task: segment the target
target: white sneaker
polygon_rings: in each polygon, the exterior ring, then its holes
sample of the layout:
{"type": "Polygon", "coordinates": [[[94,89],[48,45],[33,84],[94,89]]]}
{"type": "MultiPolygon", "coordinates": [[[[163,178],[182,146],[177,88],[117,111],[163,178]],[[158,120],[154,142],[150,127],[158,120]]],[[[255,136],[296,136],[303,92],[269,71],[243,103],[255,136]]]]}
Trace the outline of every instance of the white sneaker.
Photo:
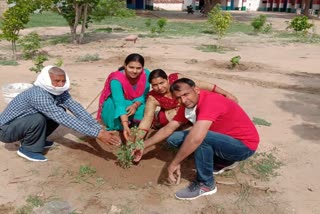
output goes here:
{"type": "Polygon", "coordinates": [[[227,166],[223,166],[225,167],[219,169],[218,167],[218,169],[214,169],[213,174],[216,175],[222,174],[224,171],[230,170],[236,168],[239,164],[239,162],[237,161],[232,164],[227,166]]]}

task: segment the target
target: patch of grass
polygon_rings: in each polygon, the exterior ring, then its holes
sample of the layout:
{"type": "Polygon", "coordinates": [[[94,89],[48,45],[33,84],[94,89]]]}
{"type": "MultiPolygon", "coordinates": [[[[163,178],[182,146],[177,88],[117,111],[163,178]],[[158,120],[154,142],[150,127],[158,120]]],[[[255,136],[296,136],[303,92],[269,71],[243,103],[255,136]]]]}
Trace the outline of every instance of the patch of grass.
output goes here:
{"type": "Polygon", "coordinates": [[[38,196],[34,196],[30,195],[26,200],[27,203],[30,204],[35,207],[39,207],[44,205],[44,201],[38,196]]]}
{"type": "Polygon", "coordinates": [[[105,184],[105,182],[104,178],[100,177],[98,177],[97,176],[96,181],[97,186],[103,186],[101,185],[105,184]]]}
{"type": "Polygon", "coordinates": [[[26,200],[27,204],[21,207],[16,210],[16,214],[31,214],[34,208],[36,207],[40,207],[44,205],[44,201],[39,197],[37,196],[29,195],[26,200]]]}
{"type": "Polygon", "coordinates": [[[120,214],[131,214],[135,213],[133,208],[132,208],[128,206],[124,206],[121,210],[120,214]]]}
{"type": "Polygon", "coordinates": [[[236,176],[236,174],[234,170],[228,170],[230,171],[226,171],[219,175],[217,176],[228,178],[235,178],[236,176]]]}
{"type": "Polygon", "coordinates": [[[68,26],[67,22],[66,21],[62,16],[52,12],[44,12],[41,14],[31,14],[29,23],[26,26],[26,28],[38,27],[42,27],[59,26],[68,26]]]}
{"type": "Polygon", "coordinates": [[[110,27],[105,27],[107,28],[99,28],[94,30],[93,32],[103,32],[110,33],[114,30],[110,27]]]}
{"type": "Polygon", "coordinates": [[[86,54],[86,55],[78,57],[77,62],[88,62],[97,61],[101,59],[99,55],[97,54],[92,54],[94,55],[90,54],[86,54]]]}
{"type": "Polygon", "coordinates": [[[80,166],[79,172],[79,176],[83,177],[88,176],[94,176],[92,175],[96,173],[96,169],[92,167],[85,165],[84,166],[80,166]]]}
{"type": "Polygon", "coordinates": [[[65,35],[55,36],[48,39],[49,40],[45,41],[51,45],[64,44],[70,43],[71,41],[71,36],[68,34],[65,35]]]}
{"type": "MultiPolygon", "coordinates": [[[[202,34],[202,32],[206,25],[206,21],[194,23],[188,22],[174,22],[168,21],[165,28],[165,32],[163,32],[155,37],[162,37],[170,35],[173,36],[192,36],[202,34]]],[[[145,22],[150,19],[151,21],[156,22],[157,18],[132,17],[128,18],[112,17],[105,20],[104,20],[100,23],[94,23],[96,24],[107,25],[118,26],[122,28],[120,29],[125,29],[132,32],[132,31],[145,32],[150,32],[150,28],[146,26],[145,22]]],[[[152,37],[148,34],[149,35],[142,35],[145,37],[152,37]]],[[[113,28],[114,32],[116,28],[113,28]]]]}
{"type": "Polygon", "coordinates": [[[252,121],[253,121],[254,124],[264,126],[270,126],[273,124],[261,118],[253,117],[252,121]]]}
{"type": "MultiPolygon", "coordinates": [[[[94,25],[107,25],[107,27],[99,28],[92,32],[106,32],[106,33],[127,31],[132,32],[150,32],[150,28],[146,26],[145,22],[150,19],[155,22],[159,18],[148,18],[136,16],[137,17],[129,17],[125,18],[121,17],[110,17],[100,22],[93,22],[94,25]]],[[[207,22],[206,20],[198,22],[177,22],[169,20],[166,25],[165,32],[161,33],[158,37],[176,36],[193,36],[200,35],[206,33],[214,34],[213,32],[207,30],[207,22]]],[[[62,16],[52,12],[45,12],[42,14],[33,14],[27,26],[28,28],[35,27],[65,26],[68,26],[66,21],[64,20],[62,16]]],[[[232,33],[241,32],[249,34],[252,30],[251,26],[244,23],[236,22],[231,24],[230,28],[227,31],[227,33],[232,33]]],[[[55,42],[56,44],[61,43],[65,43],[70,42],[70,39],[67,40],[63,39],[63,42],[55,42]]]]}
{"type": "Polygon", "coordinates": [[[228,30],[227,29],[227,33],[236,33],[241,32],[247,34],[249,34],[253,32],[252,27],[248,24],[243,23],[239,22],[234,22],[236,23],[232,23],[232,24],[228,30]]]}
{"type": "Polygon", "coordinates": [[[148,29],[146,28],[145,23],[144,23],[146,19],[142,17],[130,17],[126,18],[118,17],[110,17],[110,18],[100,21],[102,22],[95,23],[93,24],[102,25],[110,25],[119,27],[120,26],[125,29],[132,30],[136,30],[147,31],[148,29]]]}
{"type": "Polygon", "coordinates": [[[223,49],[223,47],[220,47],[216,45],[202,45],[195,48],[204,52],[214,52],[222,54],[225,53],[223,49]]]}
{"type": "Polygon", "coordinates": [[[306,43],[319,44],[320,42],[320,35],[316,34],[308,34],[306,35],[302,33],[283,32],[279,32],[275,34],[276,39],[277,38],[280,38],[286,40],[287,42],[296,43],[306,43]]]}
{"type": "Polygon", "coordinates": [[[284,164],[274,156],[275,149],[274,149],[269,153],[264,152],[260,153],[257,153],[247,160],[240,163],[240,171],[245,174],[250,174],[254,177],[258,179],[267,181],[272,177],[278,176],[279,174],[275,171],[278,169],[284,164]]]}
{"type": "MultiPolygon", "coordinates": [[[[252,30],[253,31],[251,26],[247,24],[239,22],[235,22],[230,25],[230,26],[227,30],[227,34],[239,33],[239,32],[247,34],[252,34],[252,30]]],[[[201,32],[205,34],[215,34],[214,30],[208,29],[206,25],[204,25],[201,32]]]]}
{"type": "Polygon", "coordinates": [[[236,202],[238,205],[238,203],[240,204],[245,201],[248,201],[249,198],[251,193],[252,189],[250,185],[246,183],[241,183],[240,186],[240,190],[238,194],[238,198],[236,202]]]}
{"type": "MultiPolygon", "coordinates": [[[[84,165],[80,166],[79,170],[75,178],[73,179],[75,179],[75,183],[79,183],[84,182],[88,183],[92,185],[94,185],[94,184],[87,181],[90,178],[96,173],[96,169],[87,165],[84,165]]],[[[97,180],[96,182],[98,183],[97,180]]]]}
{"type": "Polygon", "coordinates": [[[20,64],[16,61],[14,60],[0,60],[0,65],[3,66],[16,66],[20,64]]]}
{"type": "Polygon", "coordinates": [[[120,27],[115,27],[114,29],[113,27],[113,32],[122,32],[126,30],[120,27]]]}

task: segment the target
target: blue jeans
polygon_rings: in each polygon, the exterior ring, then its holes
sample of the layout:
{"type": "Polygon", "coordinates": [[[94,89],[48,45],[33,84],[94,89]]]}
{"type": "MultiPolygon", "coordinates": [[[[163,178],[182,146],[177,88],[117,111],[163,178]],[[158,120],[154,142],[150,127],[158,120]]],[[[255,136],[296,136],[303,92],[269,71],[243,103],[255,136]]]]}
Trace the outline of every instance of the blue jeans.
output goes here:
{"type": "MultiPolygon", "coordinates": [[[[255,151],[251,150],[240,141],[229,136],[215,132],[209,131],[208,132],[204,140],[194,152],[195,164],[197,172],[197,181],[203,183],[207,186],[212,186],[214,183],[214,178],[213,174],[214,166],[214,157],[217,156],[218,158],[233,162],[238,161],[244,160],[253,155],[255,151]]],[[[178,131],[175,132],[167,138],[167,141],[170,146],[176,147],[180,147],[184,141],[189,132],[190,131],[178,131]]]]}

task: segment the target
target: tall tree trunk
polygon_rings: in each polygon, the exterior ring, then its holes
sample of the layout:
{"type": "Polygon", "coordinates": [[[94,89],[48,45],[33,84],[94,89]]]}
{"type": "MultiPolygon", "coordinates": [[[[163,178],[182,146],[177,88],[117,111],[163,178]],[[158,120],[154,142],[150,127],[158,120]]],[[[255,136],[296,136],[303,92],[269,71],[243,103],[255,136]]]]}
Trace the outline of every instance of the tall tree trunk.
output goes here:
{"type": "Polygon", "coordinates": [[[219,3],[220,5],[221,1],[222,0],[204,0],[204,15],[207,15],[215,5],[219,3]]]}
{"type": "Polygon", "coordinates": [[[302,4],[303,6],[304,4],[304,14],[303,12],[304,15],[309,17],[310,14],[309,11],[311,0],[304,0],[302,4]]]}
{"type": "Polygon", "coordinates": [[[84,36],[86,27],[86,25],[88,10],[89,3],[85,3],[84,8],[83,6],[82,19],[82,23],[81,32],[79,38],[79,42],[80,44],[83,43],[84,36]]]}
{"type": "Polygon", "coordinates": [[[77,29],[81,15],[82,5],[78,4],[80,3],[74,2],[75,14],[75,18],[72,28],[71,32],[72,38],[73,41],[71,41],[75,44],[78,44],[77,33],[77,29]]]}

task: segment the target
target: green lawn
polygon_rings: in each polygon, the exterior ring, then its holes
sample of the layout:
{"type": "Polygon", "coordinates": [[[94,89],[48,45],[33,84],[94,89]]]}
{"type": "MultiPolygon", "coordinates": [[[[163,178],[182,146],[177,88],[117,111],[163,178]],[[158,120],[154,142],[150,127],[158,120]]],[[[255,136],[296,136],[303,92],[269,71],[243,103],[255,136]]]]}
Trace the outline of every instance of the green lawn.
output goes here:
{"type": "Polygon", "coordinates": [[[65,19],[61,16],[55,13],[51,12],[45,12],[41,14],[33,14],[30,16],[30,20],[28,24],[27,23],[26,28],[38,27],[42,27],[59,26],[68,26],[68,25],[65,19]]]}
{"type": "MultiPolygon", "coordinates": [[[[168,21],[165,27],[165,32],[160,35],[167,36],[192,36],[207,33],[212,33],[206,24],[206,21],[200,22],[172,22],[168,21]]],[[[94,22],[91,24],[109,26],[113,28],[118,27],[128,30],[128,31],[145,33],[147,32],[151,33],[151,27],[146,27],[146,22],[149,18],[140,17],[136,16],[136,17],[125,18],[115,17],[110,17],[100,22],[94,22]]],[[[67,23],[62,16],[52,12],[45,12],[41,14],[32,14],[30,21],[26,27],[28,28],[37,27],[62,26],[68,26],[67,23]]],[[[248,33],[252,32],[251,26],[243,23],[233,23],[228,32],[229,33],[241,32],[248,33]]],[[[151,19],[152,26],[157,27],[157,18],[151,19]]]]}

